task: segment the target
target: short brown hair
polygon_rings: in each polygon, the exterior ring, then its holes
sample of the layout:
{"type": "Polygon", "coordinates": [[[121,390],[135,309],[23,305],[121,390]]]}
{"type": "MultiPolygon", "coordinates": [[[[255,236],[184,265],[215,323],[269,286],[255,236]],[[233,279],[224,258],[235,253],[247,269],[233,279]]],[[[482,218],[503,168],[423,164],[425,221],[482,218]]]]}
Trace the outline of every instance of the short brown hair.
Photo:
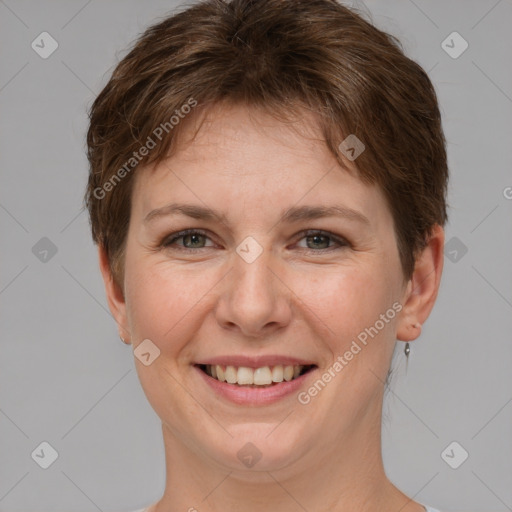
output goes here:
{"type": "Polygon", "coordinates": [[[416,63],[405,56],[398,40],[373,26],[360,15],[332,0],[205,0],[160,21],[147,29],[117,66],[107,84],[91,106],[87,140],[90,169],[85,201],[90,217],[93,240],[106,249],[113,278],[123,288],[124,251],[129,223],[133,176],[140,165],[158,164],[173,152],[175,138],[185,122],[173,123],[171,118],[184,118],[185,105],[204,107],[224,100],[265,109],[274,115],[281,113],[285,119],[301,105],[315,112],[327,146],[342,166],[345,159],[338,148],[344,137],[354,133],[366,147],[355,163],[361,180],[366,183],[376,183],[383,191],[393,217],[404,278],[410,280],[416,257],[425,246],[435,224],[444,225],[447,219],[446,200],[448,173],[445,143],[435,89],[425,71],[416,63]],[[158,143],[149,151],[140,149],[154,139],[157,127],[161,127],[158,143]]]}

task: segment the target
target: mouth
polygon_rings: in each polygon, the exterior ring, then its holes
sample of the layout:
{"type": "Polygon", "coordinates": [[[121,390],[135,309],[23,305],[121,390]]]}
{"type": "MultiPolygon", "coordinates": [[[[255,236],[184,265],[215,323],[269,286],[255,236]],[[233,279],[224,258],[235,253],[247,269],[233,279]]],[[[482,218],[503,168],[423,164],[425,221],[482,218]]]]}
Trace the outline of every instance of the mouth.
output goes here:
{"type": "Polygon", "coordinates": [[[315,369],[317,365],[283,365],[265,366],[257,368],[253,368],[245,366],[241,366],[201,364],[194,365],[208,376],[220,382],[224,382],[245,388],[267,388],[277,386],[283,382],[290,382],[315,369]]]}

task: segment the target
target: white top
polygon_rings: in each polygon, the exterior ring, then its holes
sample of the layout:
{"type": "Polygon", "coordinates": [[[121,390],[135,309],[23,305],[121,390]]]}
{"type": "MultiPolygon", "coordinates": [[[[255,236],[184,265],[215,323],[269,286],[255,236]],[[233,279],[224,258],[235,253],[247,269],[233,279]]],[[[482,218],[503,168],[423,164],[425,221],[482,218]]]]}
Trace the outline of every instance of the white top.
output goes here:
{"type": "MultiPolygon", "coordinates": [[[[440,511],[436,509],[426,505],[422,505],[425,507],[426,512],[440,512],[440,511]]],[[[132,512],[145,512],[147,511],[149,507],[148,508],[142,509],[140,509],[132,512]]]]}

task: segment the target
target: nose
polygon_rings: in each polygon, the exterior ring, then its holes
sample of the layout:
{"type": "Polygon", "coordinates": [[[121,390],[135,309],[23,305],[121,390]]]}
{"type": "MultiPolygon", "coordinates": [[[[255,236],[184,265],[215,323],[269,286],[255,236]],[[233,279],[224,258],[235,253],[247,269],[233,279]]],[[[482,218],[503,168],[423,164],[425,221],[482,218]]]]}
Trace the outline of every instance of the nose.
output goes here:
{"type": "Polygon", "coordinates": [[[265,338],[287,325],[290,321],[291,313],[290,299],[292,294],[286,283],[282,267],[276,262],[271,250],[266,248],[256,260],[249,262],[235,253],[233,267],[226,277],[216,310],[217,321],[225,329],[236,331],[241,335],[252,338],[265,338]]]}

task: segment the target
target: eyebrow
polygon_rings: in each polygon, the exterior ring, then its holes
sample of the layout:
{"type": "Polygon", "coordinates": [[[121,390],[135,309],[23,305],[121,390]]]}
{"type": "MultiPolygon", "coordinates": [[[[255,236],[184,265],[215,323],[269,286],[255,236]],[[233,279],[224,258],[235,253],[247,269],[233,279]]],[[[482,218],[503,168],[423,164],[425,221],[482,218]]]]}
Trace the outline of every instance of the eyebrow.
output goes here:
{"type": "MultiPolygon", "coordinates": [[[[370,226],[371,224],[368,218],[358,211],[344,206],[309,206],[291,207],[283,212],[280,219],[280,223],[291,223],[328,217],[341,217],[370,226]]],[[[177,215],[182,215],[201,220],[213,220],[224,223],[227,221],[226,216],[207,207],[196,205],[173,203],[153,210],[146,215],[143,222],[146,224],[159,217],[177,215]]]]}

